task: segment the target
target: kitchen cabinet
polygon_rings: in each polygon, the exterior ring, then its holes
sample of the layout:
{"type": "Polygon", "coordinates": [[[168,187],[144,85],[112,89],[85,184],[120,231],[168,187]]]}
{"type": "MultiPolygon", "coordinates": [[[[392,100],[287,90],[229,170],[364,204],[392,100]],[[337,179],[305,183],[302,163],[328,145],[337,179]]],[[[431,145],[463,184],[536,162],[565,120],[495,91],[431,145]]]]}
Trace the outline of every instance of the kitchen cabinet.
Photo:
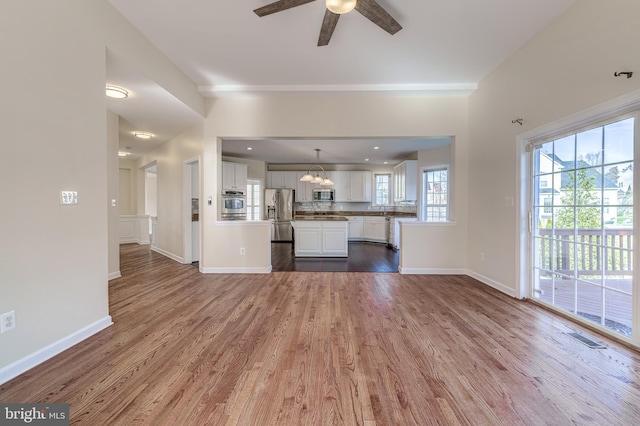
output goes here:
{"type": "Polygon", "coordinates": [[[296,220],[294,224],[295,232],[295,257],[348,257],[348,224],[347,220],[337,221],[311,220],[296,220]]]}
{"type": "Polygon", "coordinates": [[[307,173],[305,171],[296,172],[295,201],[298,202],[313,202],[312,195],[312,190],[316,185],[309,182],[304,182],[300,181],[301,177],[307,173]]]}
{"type": "Polygon", "coordinates": [[[417,187],[418,179],[417,160],[407,160],[400,163],[394,167],[394,199],[396,202],[409,201],[413,201],[417,200],[417,187]]]}
{"type": "Polygon", "coordinates": [[[387,218],[382,216],[365,216],[363,220],[363,236],[364,240],[378,242],[387,242],[387,218]]]}
{"type": "Polygon", "coordinates": [[[371,202],[371,189],[372,173],[369,171],[335,171],[329,176],[334,182],[336,202],[371,202]]]}
{"type": "Polygon", "coordinates": [[[349,229],[349,240],[363,240],[363,216],[347,216],[349,229]]]}
{"type": "Polygon", "coordinates": [[[298,176],[299,172],[295,171],[269,171],[267,174],[267,188],[279,188],[296,189],[296,182],[299,178],[298,176]]]}
{"type": "Polygon", "coordinates": [[[241,191],[246,194],[247,188],[247,171],[248,167],[247,164],[241,163],[222,162],[222,184],[223,190],[228,190],[241,191]]]}

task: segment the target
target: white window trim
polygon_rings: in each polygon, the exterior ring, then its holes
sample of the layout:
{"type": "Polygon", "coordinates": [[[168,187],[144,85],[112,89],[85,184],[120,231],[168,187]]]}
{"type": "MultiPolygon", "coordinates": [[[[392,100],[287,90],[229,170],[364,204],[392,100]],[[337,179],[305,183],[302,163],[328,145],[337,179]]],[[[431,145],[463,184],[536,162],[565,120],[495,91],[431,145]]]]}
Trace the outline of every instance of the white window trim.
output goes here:
{"type": "Polygon", "coordinates": [[[419,214],[419,220],[428,223],[439,223],[451,221],[451,189],[452,183],[451,168],[451,164],[441,164],[439,165],[434,165],[424,166],[420,168],[419,179],[420,179],[419,183],[420,193],[418,197],[420,205],[416,206],[419,214]],[[447,216],[446,221],[427,221],[425,217],[425,208],[426,202],[424,198],[425,193],[424,182],[424,173],[431,171],[437,171],[440,170],[447,170],[447,216]]]}
{"type": "Polygon", "coordinates": [[[389,177],[389,186],[388,191],[389,199],[389,203],[384,206],[392,206],[394,198],[393,197],[393,173],[390,171],[386,172],[373,172],[372,177],[373,181],[372,182],[372,194],[371,200],[372,198],[371,206],[382,206],[382,204],[378,204],[376,195],[377,193],[376,180],[376,176],[384,175],[389,177]]]}

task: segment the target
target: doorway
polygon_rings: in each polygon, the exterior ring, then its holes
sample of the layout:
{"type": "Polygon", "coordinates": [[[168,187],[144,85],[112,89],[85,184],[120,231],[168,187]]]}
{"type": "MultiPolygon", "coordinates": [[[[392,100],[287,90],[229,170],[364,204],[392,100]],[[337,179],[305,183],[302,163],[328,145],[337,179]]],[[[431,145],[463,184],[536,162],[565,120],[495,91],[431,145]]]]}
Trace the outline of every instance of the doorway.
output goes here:
{"type": "Polygon", "coordinates": [[[605,331],[630,340],[633,336],[634,314],[638,309],[634,296],[633,271],[634,243],[634,203],[633,199],[636,113],[610,119],[555,138],[541,141],[532,145],[531,238],[531,298],[598,327],[605,331]]]}
{"type": "Polygon", "coordinates": [[[192,264],[199,268],[201,248],[200,242],[201,222],[202,218],[200,215],[200,179],[201,175],[200,166],[200,157],[196,156],[184,161],[183,166],[183,258],[185,264],[192,264]]]}

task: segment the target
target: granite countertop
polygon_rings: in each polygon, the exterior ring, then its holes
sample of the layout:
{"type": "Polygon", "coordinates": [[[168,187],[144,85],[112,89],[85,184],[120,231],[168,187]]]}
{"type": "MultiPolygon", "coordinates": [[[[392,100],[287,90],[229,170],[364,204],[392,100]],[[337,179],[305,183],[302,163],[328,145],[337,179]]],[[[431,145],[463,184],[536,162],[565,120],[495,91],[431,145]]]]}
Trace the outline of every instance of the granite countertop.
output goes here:
{"type": "Polygon", "coordinates": [[[333,221],[349,221],[345,216],[331,215],[295,215],[293,221],[328,221],[326,222],[333,221]]]}
{"type": "Polygon", "coordinates": [[[340,211],[320,212],[300,211],[295,213],[295,218],[302,217],[300,218],[309,217],[335,217],[358,216],[404,217],[416,217],[416,213],[387,211],[387,212],[377,210],[363,211],[354,211],[338,210],[340,211]]]}

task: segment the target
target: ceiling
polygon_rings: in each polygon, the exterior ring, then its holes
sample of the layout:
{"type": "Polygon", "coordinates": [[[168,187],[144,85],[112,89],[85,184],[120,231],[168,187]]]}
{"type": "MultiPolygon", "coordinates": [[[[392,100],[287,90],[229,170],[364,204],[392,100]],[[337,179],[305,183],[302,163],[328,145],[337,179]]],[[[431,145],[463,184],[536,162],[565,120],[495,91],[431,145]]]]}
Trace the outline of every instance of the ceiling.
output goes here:
{"type": "MultiPolygon", "coordinates": [[[[194,0],[172,1],[142,0],[108,0],[111,4],[176,64],[197,86],[203,97],[226,96],[240,92],[303,91],[307,92],[340,91],[359,92],[378,91],[456,94],[465,95],[473,91],[479,81],[572,4],[576,0],[377,0],[404,28],[392,36],[355,11],[341,16],[329,46],[316,47],[325,8],[324,0],[319,0],[265,17],[258,17],[253,10],[269,3],[273,0],[194,0]]],[[[130,145],[130,152],[137,155],[154,148],[203,119],[149,79],[129,67],[112,54],[107,57],[107,82],[124,86],[135,95],[125,100],[108,100],[108,108],[121,116],[122,149],[130,145]],[[149,131],[155,135],[151,143],[142,144],[130,136],[133,130],[149,131]]],[[[397,140],[377,141],[380,146],[388,144],[399,145],[397,140]]],[[[289,144],[274,141],[273,149],[289,144]]],[[[362,157],[360,150],[353,156],[362,157]]],[[[284,150],[279,157],[288,156],[284,150]]]]}
{"type": "Polygon", "coordinates": [[[378,165],[387,164],[394,165],[411,156],[417,151],[450,145],[450,138],[350,138],[348,139],[254,139],[250,140],[230,139],[223,140],[222,149],[224,155],[241,158],[261,160],[274,164],[293,164],[316,163],[316,149],[320,149],[320,164],[374,164],[378,165]]]}

